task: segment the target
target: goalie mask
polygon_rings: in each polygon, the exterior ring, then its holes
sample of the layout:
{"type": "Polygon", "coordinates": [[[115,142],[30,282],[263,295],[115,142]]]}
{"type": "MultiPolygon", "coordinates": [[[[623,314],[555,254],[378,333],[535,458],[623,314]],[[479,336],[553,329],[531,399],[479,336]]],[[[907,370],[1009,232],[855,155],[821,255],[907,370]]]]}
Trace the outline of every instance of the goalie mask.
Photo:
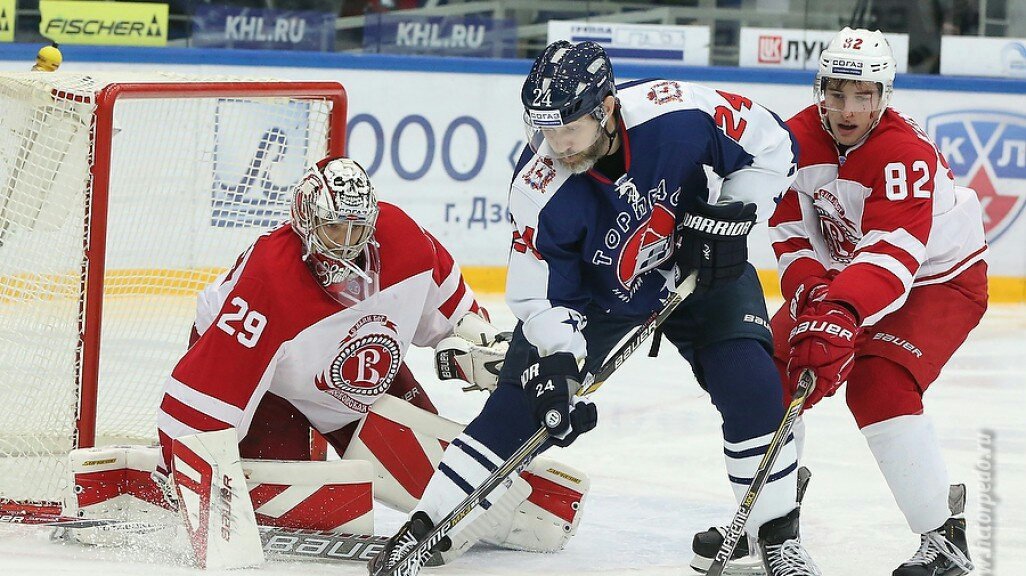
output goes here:
{"type": "Polygon", "coordinates": [[[356,285],[361,278],[369,283],[376,259],[367,249],[372,240],[379,211],[376,193],[365,170],[356,161],[341,157],[328,157],[309,168],[302,179],[296,186],[291,211],[291,225],[304,243],[303,257],[320,283],[335,297],[340,292],[359,292],[352,285],[347,289],[343,284],[348,283],[356,285]]]}
{"type": "Polygon", "coordinates": [[[872,119],[866,131],[858,141],[846,145],[854,145],[863,141],[878,123],[888,105],[893,92],[893,84],[896,72],[896,64],[889,45],[882,32],[844,27],[821,54],[818,71],[814,85],[814,101],[818,107],[822,125],[838,141],[841,135],[835,133],[828,118],[828,114],[873,114],[872,119]],[[843,87],[850,82],[867,89],[845,91],[843,87]]]}

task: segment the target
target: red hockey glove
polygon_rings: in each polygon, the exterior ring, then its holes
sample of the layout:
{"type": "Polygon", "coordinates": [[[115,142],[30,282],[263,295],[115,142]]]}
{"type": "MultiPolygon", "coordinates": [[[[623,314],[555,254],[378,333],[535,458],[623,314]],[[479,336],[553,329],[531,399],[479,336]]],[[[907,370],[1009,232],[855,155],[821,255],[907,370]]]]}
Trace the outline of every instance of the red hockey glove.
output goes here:
{"type": "Polygon", "coordinates": [[[795,320],[804,313],[809,306],[816,303],[822,302],[825,298],[829,284],[828,280],[817,277],[811,277],[798,286],[795,292],[789,301],[789,314],[792,320],[795,320]]]}
{"type": "Polygon", "coordinates": [[[806,402],[806,408],[810,407],[826,396],[832,396],[846,380],[853,366],[855,345],[859,330],[859,324],[853,312],[844,305],[832,301],[812,302],[799,317],[789,337],[791,350],[788,365],[789,386],[793,394],[802,370],[808,367],[817,375],[816,386],[806,402]]]}

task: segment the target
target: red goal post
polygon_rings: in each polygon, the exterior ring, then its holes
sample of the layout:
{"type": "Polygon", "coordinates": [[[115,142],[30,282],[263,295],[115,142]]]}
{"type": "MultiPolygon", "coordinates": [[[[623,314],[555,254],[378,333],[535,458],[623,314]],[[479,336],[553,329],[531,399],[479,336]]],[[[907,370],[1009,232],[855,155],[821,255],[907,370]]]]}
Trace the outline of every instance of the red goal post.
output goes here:
{"type": "Polygon", "coordinates": [[[329,153],[342,154],[345,147],[346,93],[340,83],[123,73],[0,74],[0,227],[0,503],[54,507],[68,488],[64,460],[69,449],[112,443],[142,443],[155,441],[155,416],[161,384],[185,348],[195,309],[195,293],[215,279],[259,234],[286,216],[288,191],[306,166],[329,153]]]}

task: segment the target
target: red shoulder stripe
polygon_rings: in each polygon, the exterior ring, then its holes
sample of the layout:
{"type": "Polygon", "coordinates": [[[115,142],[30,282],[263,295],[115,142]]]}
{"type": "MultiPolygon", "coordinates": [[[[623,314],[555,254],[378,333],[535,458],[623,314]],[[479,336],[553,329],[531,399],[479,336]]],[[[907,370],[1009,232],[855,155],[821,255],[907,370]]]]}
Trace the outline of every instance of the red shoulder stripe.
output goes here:
{"type": "Polygon", "coordinates": [[[201,431],[214,431],[223,430],[233,426],[209,415],[204,413],[199,410],[181,402],[169,395],[165,393],[160,406],[161,410],[178,421],[194,429],[201,431]]]}
{"type": "Polygon", "coordinates": [[[454,312],[458,305],[463,299],[467,291],[467,287],[462,275],[460,275],[458,287],[455,291],[439,308],[439,310],[446,318],[451,319],[454,312]]]}

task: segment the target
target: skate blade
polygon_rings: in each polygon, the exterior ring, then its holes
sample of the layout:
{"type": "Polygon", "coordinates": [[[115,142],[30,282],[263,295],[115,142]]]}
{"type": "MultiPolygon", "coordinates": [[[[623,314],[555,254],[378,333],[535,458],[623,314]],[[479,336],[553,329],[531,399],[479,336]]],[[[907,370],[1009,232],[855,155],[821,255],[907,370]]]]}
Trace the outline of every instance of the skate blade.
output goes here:
{"type": "MultiPolygon", "coordinates": [[[[747,557],[729,561],[723,571],[723,576],[766,576],[766,571],[759,556],[745,556],[747,557]]],[[[692,560],[690,566],[696,573],[706,574],[713,561],[709,558],[695,556],[692,560]]]]}

